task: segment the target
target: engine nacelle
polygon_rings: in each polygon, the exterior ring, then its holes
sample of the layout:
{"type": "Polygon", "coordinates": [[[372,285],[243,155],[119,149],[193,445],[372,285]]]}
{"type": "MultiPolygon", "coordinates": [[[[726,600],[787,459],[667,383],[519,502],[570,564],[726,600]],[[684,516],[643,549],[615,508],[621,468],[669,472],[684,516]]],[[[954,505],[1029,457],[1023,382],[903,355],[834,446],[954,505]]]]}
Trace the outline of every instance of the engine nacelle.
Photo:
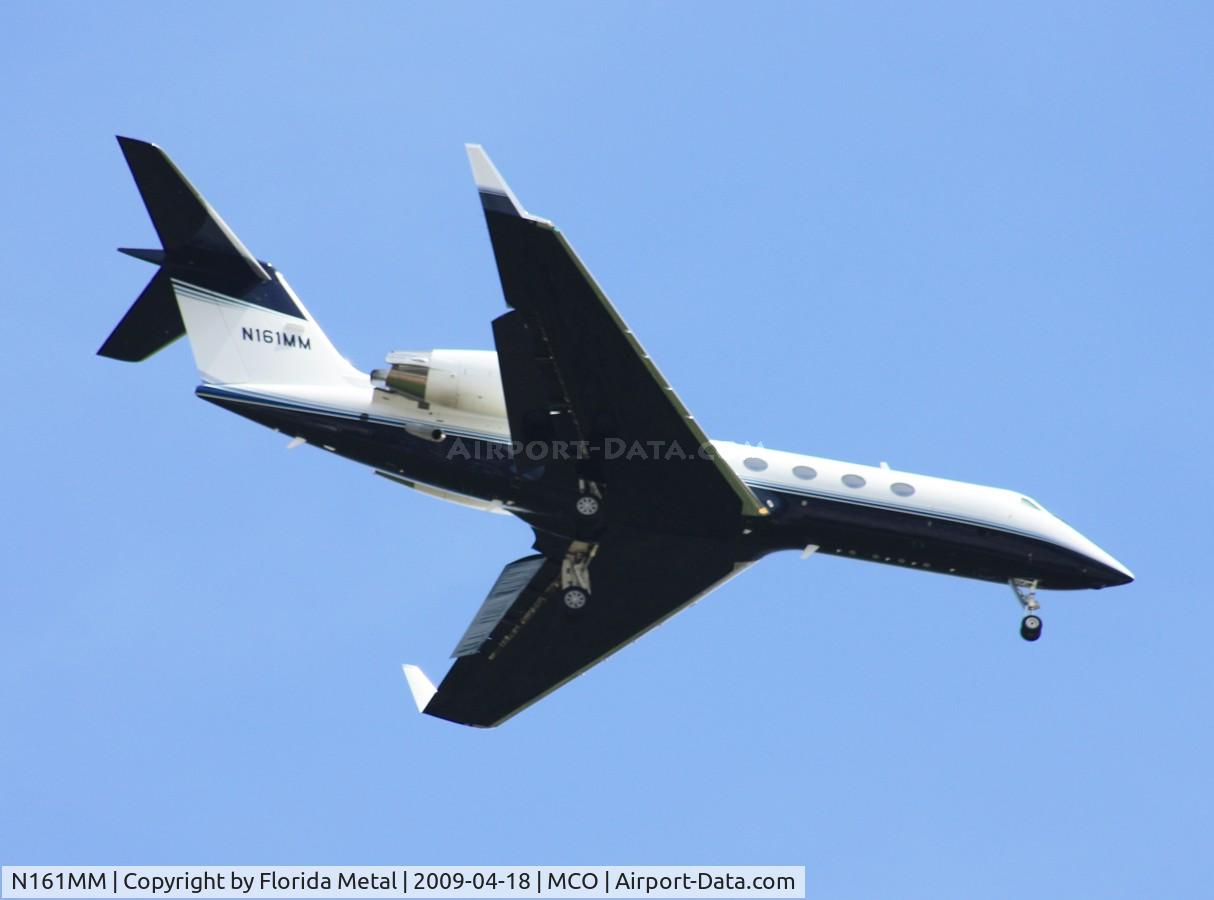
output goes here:
{"type": "Polygon", "coordinates": [[[374,370],[371,374],[372,382],[378,387],[426,404],[474,414],[506,418],[506,411],[497,358],[495,351],[437,349],[429,351],[401,351],[390,353],[385,360],[391,368],[374,370]]]}

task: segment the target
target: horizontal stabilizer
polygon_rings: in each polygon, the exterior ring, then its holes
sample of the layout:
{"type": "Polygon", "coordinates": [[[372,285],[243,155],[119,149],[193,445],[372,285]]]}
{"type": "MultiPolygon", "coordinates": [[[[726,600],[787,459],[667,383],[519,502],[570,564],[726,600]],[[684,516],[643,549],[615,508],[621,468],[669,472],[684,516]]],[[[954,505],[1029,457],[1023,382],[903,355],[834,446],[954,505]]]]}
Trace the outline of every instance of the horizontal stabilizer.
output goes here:
{"type": "Polygon", "coordinates": [[[418,666],[405,663],[402,668],[414,700],[419,712],[423,712],[437,691],[434,685],[418,666]]]}
{"type": "Polygon", "coordinates": [[[132,257],[138,259],[158,265],[163,265],[167,258],[166,254],[163,250],[153,249],[127,248],[118,248],[119,252],[132,257]]]}
{"type": "Polygon", "coordinates": [[[99,355],[118,360],[135,362],[144,360],[184,334],[185,328],[169,276],[162,268],[152,279],[98,351],[99,355]]]}
{"type": "Polygon", "coordinates": [[[118,136],[118,141],[169,261],[183,269],[196,269],[212,272],[223,269],[228,284],[249,284],[269,281],[271,277],[229,228],[218,214],[197,191],[163,151],[154,144],[118,136]]]}

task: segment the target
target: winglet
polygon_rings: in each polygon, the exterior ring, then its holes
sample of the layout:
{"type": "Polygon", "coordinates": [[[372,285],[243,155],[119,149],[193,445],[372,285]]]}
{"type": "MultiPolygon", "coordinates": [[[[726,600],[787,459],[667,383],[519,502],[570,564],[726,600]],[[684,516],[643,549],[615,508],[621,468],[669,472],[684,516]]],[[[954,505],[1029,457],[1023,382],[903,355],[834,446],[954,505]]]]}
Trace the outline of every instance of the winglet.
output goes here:
{"type": "Polygon", "coordinates": [[[426,707],[437,692],[435,687],[418,665],[404,664],[402,668],[414,700],[419,712],[424,712],[426,707]]]}
{"type": "Polygon", "coordinates": [[[528,212],[514,194],[481,145],[477,144],[465,144],[474,179],[485,211],[505,214],[551,225],[549,221],[533,215],[528,212]]]}

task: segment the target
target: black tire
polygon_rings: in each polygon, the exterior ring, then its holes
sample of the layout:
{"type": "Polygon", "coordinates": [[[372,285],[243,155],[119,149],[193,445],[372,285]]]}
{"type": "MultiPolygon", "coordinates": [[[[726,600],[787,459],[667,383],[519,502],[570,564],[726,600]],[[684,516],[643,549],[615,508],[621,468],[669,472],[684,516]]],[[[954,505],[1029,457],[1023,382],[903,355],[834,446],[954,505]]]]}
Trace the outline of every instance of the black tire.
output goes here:
{"type": "Polygon", "coordinates": [[[572,611],[579,611],[585,607],[590,599],[590,593],[581,587],[571,586],[562,591],[562,601],[566,608],[572,611]]]}
{"type": "Polygon", "coordinates": [[[1034,642],[1040,638],[1042,629],[1042,622],[1039,616],[1030,613],[1023,618],[1020,629],[1020,634],[1023,639],[1030,642],[1034,642]]]}
{"type": "Polygon", "coordinates": [[[584,494],[579,496],[575,504],[575,509],[579,516],[586,519],[592,519],[598,516],[601,510],[601,501],[596,497],[589,494],[584,494]]]}

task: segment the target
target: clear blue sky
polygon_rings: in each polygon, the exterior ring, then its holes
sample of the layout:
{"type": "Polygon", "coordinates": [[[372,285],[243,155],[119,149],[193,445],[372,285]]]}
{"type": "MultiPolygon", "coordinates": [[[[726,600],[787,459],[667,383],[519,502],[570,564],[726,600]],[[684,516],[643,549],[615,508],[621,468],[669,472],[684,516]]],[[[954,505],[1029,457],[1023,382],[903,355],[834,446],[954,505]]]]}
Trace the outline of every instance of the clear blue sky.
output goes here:
{"type": "Polygon", "coordinates": [[[1207,4],[1014,4],[1014,9],[788,4],[719,10],[704,4],[64,5],[0,5],[4,289],[3,612],[0,861],[7,863],[805,863],[813,898],[1201,896],[1214,881],[1210,472],[1214,22],[1207,4]],[[1035,646],[1018,639],[1019,609],[1007,588],[837,560],[776,556],[497,731],[468,730],[415,714],[398,666],[417,661],[435,675],[502,565],[529,550],[522,524],[440,504],[260,428],[193,398],[195,369],[183,343],[138,366],[93,356],[152,271],[112,248],[156,244],[113,134],[160,142],[256,253],[282,268],[334,342],[364,369],[395,349],[488,346],[502,299],[462,142],[483,142],[528,208],[559,223],[710,435],[1019,489],[1039,499],[1133,568],[1137,583],[1104,593],[1044,594],[1045,637],[1035,646]]]}

